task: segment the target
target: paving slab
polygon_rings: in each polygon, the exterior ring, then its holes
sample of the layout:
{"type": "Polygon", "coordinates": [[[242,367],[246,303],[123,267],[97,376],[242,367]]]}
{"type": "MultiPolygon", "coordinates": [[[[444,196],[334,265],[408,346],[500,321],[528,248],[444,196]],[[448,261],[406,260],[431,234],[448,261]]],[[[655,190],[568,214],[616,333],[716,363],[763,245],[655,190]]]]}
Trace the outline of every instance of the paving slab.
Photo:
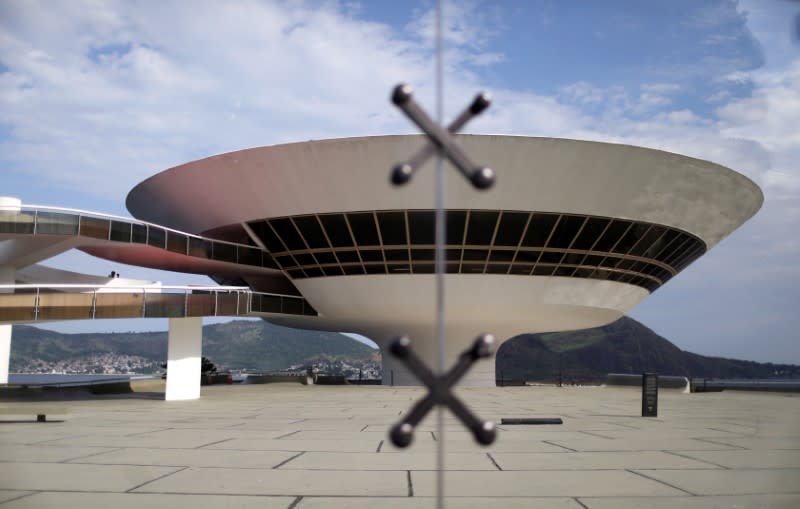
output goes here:
{"type": "MultiPolygon", "coordinates": [[[[438,429],[434,411],[417,427],[414,446],[407,450],[394,449],[386,438],[388,430],[425,390],[378,387],[323,387],[282,384],[270,385],[203,387],[200,401],[170,402],[122,397],[70,402],[70,419],[59,423],[0,423],[0,495],[19,498],[0,507],[85,507],[189,507],[313,507],[434,507],[434,474],[438,429]],[[68,495],[62,491],[89,490],[68,495]]],[[[608,507],[723,507],[741,502],[741,507],[800,507],[792,490],[799,476],[796,460],[800,417],[800,396],[726,392],[695,395],[661,392],[658,419],[640,418],[640,391],[634,389],[563,387],[476,388],[459,392],[476,414],[487,419],[526,416],[562,416],[563,426],[506,426],[493,448],[478,447],[460,422],[446,412],[444,442],[446,455],[448,507],[580,507],[575,497],[608,507]],[[774,489],[771,495],[752,493],[752,489],[774,489]],[[711,495],[687,496],[704,487],[711,495]]]]}
{"type": "MultiPolygon", "coordinates": [[[[298,429],[289,436],[282,437],[281,439],[302,440],[323,440],[340,441],[338,440],[374,441],[375,443],[388,438],[388,427],[379,431],[353,431],[331,430],[310,430],[298,429]]],[[[433,442],[434,438],[430,431],[429,432],[415,433],[415,442],[433,442]]]]}
{"type": "MultiPolygon", "coordinates": [[[[518,497],[610,496],[614,495],[643,496],[671,496],[687,494],[663,483],[625,471],[612,470],[602,471],[582,471],[579,475],[571,475],[558,471],[547,471],[525,472],[521,471],[473,472],[451,471],[445,472],[445,482],[449,496],[478,497],[482,496],[497,497],[513,496],[518,497]]],[[[411,473],[413,493],[420,496],[435,496],[436,472],[415,472],[411,473]]]]}
{"type": "MultiPolygon", "coordinates": [[[[557,442],[544,440],[504,440],[501,433],[498,439],[492,444],[488,446],[479,445],[472,438],[456,439],[446,439],[444,443],[445,450],[449,453],[454,452],[472,452],[479,451],[491,453],[500,452],[569,452],[568,448],[560,446],[557,442]]],[[[434,441],[417,441],[417,434],[424,437],[424,433],[416,432],[412,445],[405,449],[398,449],[388,439],[380,451],[390,453],[402,453],[407,451],[435,453],[438,444],[434,441]]]]}
{"type": "MultiPolygon", "coordinates": [[[[3,434],[0,438],[0,445],[13,444],[23,445],[28,444],[33,444],[77,436],[82,436],[86,433],[81,433],[69,431],[63,429],[56,429],[55,426],[59,426],[62,423],[26,423],[26,427],[3,434]],[[39,427],[32,431],[31,427],[39,427]]],[[[4,423],[3,427],[8,425],[4,423]]]]}
{"type": "MultiPolygon", "coordinates": [[[[673,428],[662,429],[657,431],[659,438],[674,438],[693,439],[691,438],[718,440],[722,441],[733,438],[742,438],[746,434],[722,430],[716,430],[703,427],[689,429],[683,428],[679,429],[673,428]]],[[[635,430],[631,429],[621,430],[608,430],[604,432],[597,432],[609,438],[614,439],[643,439],[651,438],[654,430],[640,429],[635,430]]]]}
{"type": "Polygon", "coordinates": [[[676,451],[677,453],[728,468],[739,469],[764,468],[800,468],[800,450],[767,450],[763,451],[743,450],[734,450],[732,451],[676,451]]]}
{"type": "Polygon", "coordinates": [[[676,450],[732,450],[741,448],[734,445],[689,438],[661,438],[656,432],[649,438],[615,439],[611,440],[602,438],[583,438],[572,440],[552,440],[553,444],[577,451],[653,451],[676,450]]]}
{"type": "Polygon", "coordinates": [[[713,439],[716,443],[726,444],[736,448],[756,450],[791,450],[800,451],[800,437],[745,437],[741,438],[717,438],[713,439]]]}
{"type": "Polygon", "coordinates": [[[12,500],[31,495],[36,492],[25,491],[7,490],[0,490],[0,503],[12,500]]]}
{"type": "Polygon", "coordinates": [[[273,468],[296,455],[296,452],[274,451],[236,451],[236,455],[224,450],[192,449],[162,449],[128,448],[93,455],[76,459],[69,463],[79,463],[117,465],[142,465],[165,466],[204,467],[255,468],[273,468]]]}
{"type": "MultiPolygon", "coordinates": [[[[304,497],[295,508],[298,509],[432,509],[436,507],[436,498],[415,496],[406,498],[357,498],[339,497],[335,498],[317,497],[304,497]]],[[[445,501],[445,507],[463,509],[485,509],[493,507],[501,507],[505,509],[582,509],[581,505],[571,498],[523,498],[505,497],[501,499],[495,498],[485,498],[447,497],[445,501]]]]}
{"type": "Polygon", "coordinates": [[[765,494],[793,493],[800,493],[800,469],[748,469],[730,470],[717,469],[713,470],[649,470],[643,471],[638,469],[636,472],[649,478],[655,479],[696,495],[765,494]]]}
{"type": "Polygon", "coordinates": [[[258,439],[234,439],[205,447],[211,450],[251,450],[274,451],[298,451],[351,452],[375,452],[380,444],[381,440],[376,438],[368,440],[293,440],[289,438],[276,440],[258,439]]]}
{"type": "Polygon", "coordinates": [[[701,460],[695,460],[669,453],[658,451],[637,451],[635,452],[579,452],[557,453],[491,453],[492,457],[500,468],[504,471],[509,470],[594,470],[657,469],[706,469],[711,468],[710,464],[701,460]]]}
{"type": "Polygon", "coordinates": [[[142,484],[176,472],[181,469],[168,467],[89,465],[53,463],[17,463],[0,463],[0,489],[40,490],[47,491],[59,490],[70,491],[117,491],[122,492],[136,487],[142,484]]]}
{"type": "Polygon", "coordinates": [[[375,472],[363,471],[355,472],[305,471],[301,473],[289,470],[228,469],[210,468],[189,468],[175,474],[148,484],[136,490],[136,492],[159,493],[227,494],[298,496],[313,495],[342,496],[405,496],[408,492],[407,472],[375,472]]]}
{"type": "MultiPolygon", "coordinates": [[[[348,470],[359,471],[366,470],[370,471],[391,470],[403,471],[410,470],[437,470],[436,454],[411,452],[386,454],[373,452],[365,453],[331,453],[314,451],[306,453],[280,467],[283,470],[348,470]]],[[[445,462],[445,468],[449,470],[484,470],[493,471],[498,469],[487,454],[478,452],[470,453],[451,453],[446,455],[445,462]]]]}
{"type": "Polygon", "coordinates": [[[295,499],[290,497],[237,496],[144,494],[138,493],[90,493],[46,492],[32,495],[3,505],[3,509],[62,509],[69,508],[92,509],[174,509],[180,507],[195,509],[286,509],[295,499]]]}
{"type": "Polygon", "coordinates": [[[0,462],[44,462],[55,463],[115,450],[114,448],[96,447],[75,447],[67,446],[57,447],[37,445],[3,444],[0,448],[0,462]]]}
{"type": "Polygon", "coordinates": [[[800,495],[747,495],[743,496],[701,496],[667,497],[662,498],[652,497],[644,499],[640,497],[626,497],[582,498],[578,499],[586,509],[639,509],[645,506],[649,509],[787,509],[797,509],[800,505],[800,495]]]}
{"type": "Polygon", "coordinates": [[[123,436],[91,435],[60,439],[51,441],[50,445],[68,445],[114,447],[175,448],[188,448],[193,449],[231,440],[237,436],[235,432],[230,430],[186,430],[168,429],[159,431],[130,434],[123,436]]]}

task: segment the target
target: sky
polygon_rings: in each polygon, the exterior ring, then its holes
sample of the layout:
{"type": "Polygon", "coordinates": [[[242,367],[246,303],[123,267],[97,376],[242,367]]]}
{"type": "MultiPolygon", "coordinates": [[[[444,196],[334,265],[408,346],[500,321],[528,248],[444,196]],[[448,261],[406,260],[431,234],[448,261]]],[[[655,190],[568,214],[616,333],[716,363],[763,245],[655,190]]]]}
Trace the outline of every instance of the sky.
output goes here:
{"type": "MultiPolygon", "coordinates": [[[[585,139],[657,148],[721,163],[747,176],[761,187],[766,198],[760,213],[633,310],[630,315],[686,350],[702,354],[762,361],[800,363],[800,76],[800,1],[673,0],[669,2],[520,0],[494,1],[444,1],[445,116],[452,119],[479,89],[493,93],[494,105],[466,128],[467,132],[585,139]]],[[[26,204],[53,205],[124,215],[126,193],[141,180],[175,165],[227,151],[312,139],[416,132],[412,125],[387,102],[390,89],[399,82],[411,82],[422,105],[433,112],[435,4],[431,1],[168,1],[152,2],[3,0],[0,4],[0,195],[16,196],[26,204]]],[[[162,280],[166,284],[210,282],[207,278],[118,266],[75,251],[46,261],[48,265],[101,275],[117,270],[125,277],[162,280]]],[[[105,320],[47,325],[62,331],[166,330],[166,321],[105,320]]]]}

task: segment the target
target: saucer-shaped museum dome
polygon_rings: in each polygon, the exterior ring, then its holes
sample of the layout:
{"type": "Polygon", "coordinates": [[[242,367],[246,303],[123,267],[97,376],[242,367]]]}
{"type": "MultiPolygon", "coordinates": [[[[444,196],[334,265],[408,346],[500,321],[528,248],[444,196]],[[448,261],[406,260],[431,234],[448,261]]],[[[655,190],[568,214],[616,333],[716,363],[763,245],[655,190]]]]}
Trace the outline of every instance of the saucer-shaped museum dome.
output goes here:
{"type": "MultiPolygon", "coordinates": [[[[448,356],[450,360],[481,332],[492,332],[502,341],[520,333],[569,330],[599,326],[616,320],[755,214],[764,199],[758,187],[746,177],[718,164],[671,153],[631,146],[561,139],[484,135],[459,135],[458,142],[475,162],[492,167],[498,175],[494,188],[478,192],[456,172],[448,171],[446,310],[448,356]]],[[[276,275],[303,294],[319,315],[291,317],[265,314],[272,321],[301,327],[360,332],[384,347],[395,334],[409,334],[422,356],[434,356],[434,164],[420,170],[409,184],[398,189],[389,183],[390,167],[414,154],[427,140],[424,136],[410,135],[321,140],[250,149],[218,155],[171,168],[136,185],[127,198],[128,209],[139,219],[204,236],[251,244],[268,252],[276,275]]],[[[384,377],[398,384],[414,382],[384,354],[384,377]]],[[[494,384],[494,363],[485,362],[465,382],[494,384]]],[[[244,279],[257,290],[268,291],[277,278],[244,279]]]]}

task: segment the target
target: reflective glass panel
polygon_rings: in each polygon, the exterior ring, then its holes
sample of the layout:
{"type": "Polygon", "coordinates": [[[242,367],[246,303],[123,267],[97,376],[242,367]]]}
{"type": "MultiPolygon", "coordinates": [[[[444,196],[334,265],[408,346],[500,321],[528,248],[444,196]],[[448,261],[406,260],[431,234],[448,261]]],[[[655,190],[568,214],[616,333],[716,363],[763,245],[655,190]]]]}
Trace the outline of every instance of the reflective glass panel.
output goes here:
{"type": "Polygon", "coordinates": [[[318,252],[313,254],[317,260],[321,264],[334,264],[338,262],[332,252],[318,252]]]}
{"type": "Polygon", "coordinates": [[[557,225],[548,242],[548,247],[555,248],[566,249],[570,247],[585,220],[583,216],[563,215],[557,225]]]}
{"type": "Polygon", "coordinates": [[[660,249],[661,242],[660,241],[666,230],[663,226],[653,225],[651,227],[633,248],[630,252],[631,255],[649,257],[653,257],[660,249]]]}
{"type": "Polygon", "coordinates": [[[104,219],[82,216],[80,219],[80,235],[104,240],[109,238],[110,221],[108,219],[104,219]]]}
{"type": "Polygon", "coordinates": [[[236,247],[237,246],[221,242],[213,242],[213,259],[218,260],[226,261],[236,263],[236,247]]]}
{"type": "Polygon", "coordinates": [[[492,241],[500,212],[494,211],[472,211],[469,216],[465,244],[470,245],[490,245],[492,241]]]}
{"type": "Polygon", "coordinates": [[[357,245],[362,246],[378,246],[380,243],[374,217],[370,211],[366,213],[348,213],[347,218],[357,245]]]}
{"type": "Polygon", "coordinates": [[[291,251],[305,249],[306,246],[291,220],[288,218],[281,218],[279,219],[273,219],[269,221],[275,232],[281,239],[286,246],[291,251]]]}
{"type": "Polygon", "coordinates": [[[211,242],[204,239],[200,239],[196,237],[189,237],[189,256],[193,256],[199,258],[211,258],[211,242]]]}
{"type": "Polygon", "coordinates": [[[618,220],[614,220],[608,227],[598,242],[594,246],[593,250],[598,251],[609,252],[612,247],[616,244],[631,225],[631,221],[618,220]]]}
{"type": "Polygon", "coordinates": [[[648,225],[640,223],[633,223],[626,233],[622,237],[618,243],[613,247],[612,251],[618,253],[628,253],[638,242],[648,229],[648,225]]]}
{"type": "Polygon", "coordinates": [[[79,217],[75,215],[52,212],[48,212],[38,211],[36,219],[36,233],[39,234],[76,235],[78,230],[78,221],[79,217]]]}
{"type": "Polygon", "coordinates": [[[416,261],[435,260],[435,249],[411,249],[411,256],[412,260],[416,261]]]}
{"type": "Polygon", "coordinates": [[[21,234],[26,233],[33,233],[34,229],[34,213],[30,212],[11,210],[0,210],[0,233],[17,233],[21,234]]]}
{"type": "Polygon", "coordinates": [[[532,247],[543,247],[559,217],[553,214],[534,214],[529,225],[523,240],[523,246],[532,247]]]}
{"type": "Polygon", "coordinates": [[[435,228],[433,211],[409,211],[408,216],[409,232],[411,244],[434,244],[435,238],[434,228],[435,228]]]}
{"type": "Polygon", "coordinates": [[[132,227],[131,223],[111,220],[111,224],[110,235],[110,240],[114,241],[125,242],[131,242],[131,233],[132,227]]]}
{"type": "Polygon", "coordinates": [[[148,239],[147,241],[148,245],[164,249],[166,245],[166,231],[160,228],[152,226],[148,226],[148,239]]]}
{"type": "Polygon", "coordinates": [[[462,245],[467,212],[463,210],[453,210],[451,211],[447,211],[446,218],[446,233],[447,237],[446,242],[449,245],[462,245]]]}
{"type": "Polygon", "coordinates": [[[316,217],[317,216],[301,216],[293,218],[293,220],[298,230],[310,248],[328,248],[329,246],[322,229],[316,217]]]}
{"type": "Polygon", "coordinates": [[[575,249],[579,249],[588,250],[593,246],[608,225],[611,220],[604,218],[589,218],[584,225],[583,228],[574,242],[572,246],[575,249]]]}
{"type": "Polygon", "coordinates": [[[524,229],[530,214],[522,212],[503,212],[500,221],[494,241],[494,245],[501,246],[517,246],[521,240],[524,229]]]}
{"type": "Polygon", "coordinates": [[[238,263],[256,266],[261,266],[262,262],[261,257],[261,250],[256,248],[249,248],[241,246],[237,246],[237,253],[238,263]]]}
{"type": "Polygon", "coordinates": [[[131,225],[131,232],[130,241],[134,243],[147,244],[147,226],[142,224],[137,224],[135,223],[131,225]]]}
{"type": "Polygon", "coordinates": [[[329,239],[334,247],[346,247],[353,246],[353,241],[343,215],[339,214],[327,214],[323,215],[320,215],[319,218],[329,239]]]}
{"type": "Polygon", "coordinates": [[[183,254],[186,254],[188,241],[186,236],[175,232],[167,232],[167,249],[170,251],[183,254]]]}
{"type": "Polygon", "coordinates": [[[360,261],[358,254],[355,250],[348,250],[344,251],[337,251],[336,255],[341,263],[354,263],[360,261]]]}
{"type": "Polygon", "coordinates": [[[378,249],[374,250],[368,250],[360,249],[359,252],[361,256],[362,261],[367,262],[383,262],[383,251],[378,249]]]}
{"type": "Polygon", "coordinates": [[[381,236],[384,245],[406,245],[407,241],[405,220],[405,216],[403,212],[396,212],[377,212],[381,236]]]}

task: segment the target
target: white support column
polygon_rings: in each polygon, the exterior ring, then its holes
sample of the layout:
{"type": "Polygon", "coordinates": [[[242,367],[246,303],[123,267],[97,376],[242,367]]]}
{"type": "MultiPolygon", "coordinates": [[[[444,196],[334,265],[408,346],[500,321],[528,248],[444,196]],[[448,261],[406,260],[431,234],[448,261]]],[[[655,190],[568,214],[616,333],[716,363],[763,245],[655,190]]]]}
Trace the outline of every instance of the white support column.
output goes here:
{"type": "Polygon", "coordinates": [[[200,399],[202,345],[202,317],[194,317],[190,318],[169,318],[168,349],[167,378],[165,401],[200,399]]]}
{"type": "MultiPolygon", "coordinates": [[[[8,382],[10,355],[12,330],[12,324],[0,324],[0,384],[7,384],[8,382]]],[[[14,267],[4,266],[0,266],[0,283],[5,284],[13,284],[15,281],[15,271],[14,267]]],[[[10,289],[5,292],[11,293],[10,289]]]]}
{"type": "Polygon", "coordinates": [[[0,327],[0,385],[9,383],[8,382],[11,340],[12,330],[12,325],[8,324],[2,324],[0,327]]]}

